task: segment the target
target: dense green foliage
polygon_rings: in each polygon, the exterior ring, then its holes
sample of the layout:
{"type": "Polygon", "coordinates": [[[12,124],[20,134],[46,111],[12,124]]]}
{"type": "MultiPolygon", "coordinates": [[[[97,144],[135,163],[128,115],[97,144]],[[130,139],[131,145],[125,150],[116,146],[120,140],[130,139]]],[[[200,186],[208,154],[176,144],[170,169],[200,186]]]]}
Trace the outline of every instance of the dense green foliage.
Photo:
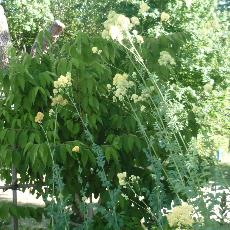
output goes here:
{"type": "MultiPolygon", "coordinates": [[[[79,224],[78,229],[142,229],[144,224],[139,221],[144,217],[147,228],[171,229],[166,217],[162,212],[162,208],[170,208],[172,201],[179,205],[181,199],[197,207],[204,218],[204,226],[198,221],[192,225],[196,229],[201,229],[208,223],[211,210],[205,209],[205,200],[201,197],[197,200],[191,200],[201,194],[200,188],[206,183],[215,164],[212,140],[206,137],[216,134],[227,134],[225,110],[226,104],[226,89],[229,85],[229,33],[225,15],[217,17],[214,1],[194,1],[190,9],[183,1],[149,1],[150,8],[143,13],[139,13],[140,1],[121,1],[115,4],[109,1],[92,2],[86,5],[69,0],[64,7],[64,1],[34,1],[22,3],[13,0],[5,2],[12,36],[16,49],[10,49],[10,62],[8,69],[0,71],[0,85],[2,89],[0,105],[0,176],[10,183],[10,170],[13,163],[20,175],[19,183],[38,183],[37,193],[46,199],[46,215],[51,218],[51,224],[54,229],[75,228],[71,223],[79,224]],[[30,47],[39,30],[52,20],[53,15],[60,18],[67,26],[67,33],[45,53],[40,52],[33,58],[27,53],[19,52],[23,45],[30,47]],[[128,36],[119,41],[120,34],[110,34],[110,40],[92,34],[103,30],[102,21],[107,19],[104,14],[110,7],[130,17],[137,15],[141,23],[134,28],[144,37],[138,37],[134,31],[126,31],[128,36]],[[62,97],[61,103],[54,105],[54,100],[57,96],[55,82],[59,80],[61,75],[68,77],[71,73],[71,86],[60,88],[58,95],[62,97]],[[92,205],[84,201],[93,195],[100,200],[92,205]],[[37,112],[44,114],[44,118],[37,119],[37,112]],[[17,11],[22,12],[23,16],[13,17],[17,11]],[[33,12],[26,9],[37,4],[33,12]],[[213,125],[215,118],[219,121],[219,125],[213,125]],[[84,29],[88,34],[79,32],[80,28],[84,29]],[[93,208],[94,216],[90,217],[89,213],[93,208]],[[49,202],[48,193],[53,199],[49,202]],[[44,190],[41,185],[48,185],[44,190]],[[63,9],[60,15],[59,8],[63,9]],[[101,13],[98,17],[97,10],[101,13]],[[63,103],[64,98],[68,103],[63,103]],[[79,21],[74,20],[77,16],[79,21]]],[[[43,38],[42,31],[39,36],[43,38]]]]}

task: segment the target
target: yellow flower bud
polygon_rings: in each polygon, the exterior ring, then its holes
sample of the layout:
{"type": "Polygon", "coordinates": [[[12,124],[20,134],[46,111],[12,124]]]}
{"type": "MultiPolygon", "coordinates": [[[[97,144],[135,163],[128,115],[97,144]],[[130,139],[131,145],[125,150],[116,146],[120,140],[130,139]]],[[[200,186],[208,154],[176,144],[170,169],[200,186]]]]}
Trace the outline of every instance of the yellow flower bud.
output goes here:
{"type": "Polygon", "coordinates": [[[72,152],[79,153],[80,151],[80,150],[79,146],[74,146],[72,150],[72,152]]]}
{"type": "Polygon", "coordinates": [[[40,124],[40,122],[41,124],[44,117],[44,114],[42,112],[38,112],[36,116],[35,117],[35,122],[40,124]]]}

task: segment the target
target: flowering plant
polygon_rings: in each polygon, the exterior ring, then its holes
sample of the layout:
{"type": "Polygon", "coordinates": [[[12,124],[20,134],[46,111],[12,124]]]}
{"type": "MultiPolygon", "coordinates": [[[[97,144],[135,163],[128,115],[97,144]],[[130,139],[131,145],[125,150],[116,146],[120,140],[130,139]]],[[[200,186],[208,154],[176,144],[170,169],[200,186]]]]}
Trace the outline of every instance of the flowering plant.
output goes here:
{"type": "MultiPolygon", "coordinates": [[[[176,1],[175,7],[170,0],[162,9],[160,1],[156,1],[154,7],[146,1],[131,1],[136,12],[128,16],[111,10],[103,26],[102,37],[90,37],[81,32],[71,43],[57,44],[45,54],[39,54],[34,58],[25,53],[18,56],[12,56],[8,71],[1,71],[0,81],[4,96],[1,100],[0,125],[0,139],[1,175],[9,181],[9,169],[13,163],[20,175],[19,183],[35,182],[48,185],[46,192],[51,194],[52,202],[47,202],[48,208],[47,215],[51,217],[52,227],[70,228],[76,225],[83,229],[125,229],[156,228],[160,229],[175,228],[202,228],[203,224],[191,218],[194,211],[203,216],[205,224],[209,222],[210,210],[205,208],[205,202],[201,188],[209,178],[211,169],[215,163],[210,150],[214,146],[209,143],[206,148],[199,148],[199,141],[203,140],[203,134],[210,134],[205,130],[222,130],[217,127],[211,129],[209,124],[213,116],[217,114],[217,109],[225,106],[213,100],[225,86],[226,80],[222,75],[227,77],[228,69],[214,54],[219,49],[210,40],[209,34],[203,33],[203,28],[194,16],[194,24],[189,27],[191,20],[190,16],[205,13],[205,5],[198,1],[176,1]],[[162,210],[169,207],[173,200],[179,205],[166,215],[162,210]],[[210,42],[213,50],[208,50],[210,42]],[[93,197],[99,199],[93,203],[93,197]],[[154,28],[148,27],[153,22],[154,28]],[[185,199],[187,203],[180,202],[185,199]]],[[[43,189],[38,187],[37,193],[45,197],[43,189]]],[[[221,33],[217,22],[214,35],[221,33]]],[[[218,57],[223,57],[223,53],[218,51],[218,57]]]]}

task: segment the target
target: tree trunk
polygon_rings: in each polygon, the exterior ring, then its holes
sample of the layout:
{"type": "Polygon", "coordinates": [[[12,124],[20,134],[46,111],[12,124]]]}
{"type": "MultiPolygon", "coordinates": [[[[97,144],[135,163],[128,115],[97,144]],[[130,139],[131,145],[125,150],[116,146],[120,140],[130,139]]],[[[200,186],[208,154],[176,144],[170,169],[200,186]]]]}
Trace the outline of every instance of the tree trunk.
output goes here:
{"type": "MultiPolygon", "coordinates": [[[[54,43],[56,42],[60,35],[64,30],[65,26],[64,24],[57,20],[55,20],[49,29],[48,32],[51,38],[51,42],[54,43]]],[[[48,38],[44,36],[43,39],[41,49],[41,51],[44,53],[48,50],[49,46],[48,48],[49,43],[48,38]]],[[[38,48],[38,40],[36,39],[32,48],[31,53],[33,57],[35,56],[38,48]]]]}
{"type": "Polygon", "coordinates": [[[4,10],[2,6],[0,4],[0,68],[3,68],[7,66],[8,62],[8,56],[7,51],[10,45],[10,37],[8,25],[4,10]]]}

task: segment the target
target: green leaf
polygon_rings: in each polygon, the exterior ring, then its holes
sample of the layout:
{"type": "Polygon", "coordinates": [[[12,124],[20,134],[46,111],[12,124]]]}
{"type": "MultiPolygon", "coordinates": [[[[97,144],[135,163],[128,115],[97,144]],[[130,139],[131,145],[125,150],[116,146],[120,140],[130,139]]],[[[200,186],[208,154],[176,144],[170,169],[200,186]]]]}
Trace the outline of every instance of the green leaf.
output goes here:
{"type": "Polygon", "coordinates": [[[97,98],[95,97],[89,98],[93,101],[90,102],[89,100],[89,103],[96,112],[99,111],[99,102],[97,98]]]}
{"type": "Polygon", "coordinates": [[[127,152],[132,151],[134,144],[135,140],[133,136],[129,135],[124,135],[123,138],[123,144],[124,148],[126,151],[127,152]]]}
{"type": "Polygon", "coordinates": [[[16,132],[13,130],[8,130],[6,135],[8,143],[11,145],[15,145],[16,136],[16,132]]]}
{"type": "Polygon", "coordinates": [[[67,72],[71,70],[68,69],[68,63],[66,59],[67,58],[63,58],[59,60],[57,67],[57,74],[58,76],[62,75],[66,75],[67,72]]]}
{"type": "Polygon", "coordinates": [[[0,132],[0,141],[3,141],[7,132],[7,130],[6,129],[2,129],[0,132]]]}
{"type": "Polygon", "coordinates": [[[20,133],[18,139],[18,145],[22,147],[23,149],[25,147],[28,139],[27,131],[23,131],[21,132],[20,133]]]}
{"type": "Polygon", "coordinates": [[[112,126],[115,128],[122,128],[122,117],[117,114],[113,115],[111,118],[112,126]]]}
{"type": "Polygon", "coordinates": [[[6,151],[5,162],[4,161],[5,165],[7,165],[9,168],[11,164],[12,166],[12,151],[11,151],[8,149],[7,153],[6,151]]]}
{"type": "Polygon", "coordinates": [[[17,211],[17,206],[13,206],[13,204],[9,209],[9,213],[13,216],[18,218],[19,217],[19,213],[17,211]]]}
{"type": "Polygon", "coordinates": [[[69,131],[72,131],[73,127],[73,120],[71,119],[66,121],[66,126],[69,131]]]}
{"type": "Polygon", "coordinates": [[[122,145],[121,139],[120,136],[116,136],[113,140],[112,144],[115,149],[120,149],[122,145]]]}
{"type": "Polygon", "coordinates": [[[30,142],[34,142],[35,138],[35,133],[31,133],[29,136],[29,140],[30,142]]]}
{"type": "Polygon", "coordinates": [[[19,87],[20,87],[22,91],[24,91],[26,79],[25,81],[25,78],[20,76],[16,78],[16,82],[19,87]]]}
{"type": "Polygon", "coordinates": [[[47,165],[48,155],[50,154],[49,151],[48,146],[44,143],[39,145],[39,151],[38,149],[39,155],[45,167],[47,165]]]}
{"type": "Polygon", "coordinates": [[[77,135],[80,131],[80,125],[77,123],[76,122],[73,126],[73,127],[72,131],[74,135],[77,135]]]}
{"type": "Polygon", "coordinates": [[[88,111],[88,104],[89,100],[88,102],[88,97],[84,97],[81,101],[81,104],[84,111],[88,111]]]}
{"type": "Polygon", "coordinates": [[[53,82],[53,80],[51,76],[50,77],[51,72],[50,74],[47,70],[46,72],[39,73],[38,78],[38,79],[40,83],[41,87],[45,88],[45,87],[53,82]]]}
{"type": "Polygon", "coordinates": [[[72,145],[68,144],[67,145],[66,143],[65,148],[68,153],[72,153],[72,145]]]}
{"type": "Polygon", "coordinates": [[[109,162],[111,158],[115,161],[114,162],[118,163],[118,153],[115,148],[111,147],[113,146],[109,146],[105,148],[105,157],[108,162],[109,162]]]}
{"type": "Polygon", "coordinates": [[[9,208],[8,204],[2,203],[4,204],[0,204],[0,218],[4,219],[8,219],[7,218],[9,214],[9,208]]]}
{"type": "Polygon", "coordinates": [[[64,162],[65,164],[67,157],[67,150],[65,145],[61,145],[59,150],[60,152],[60,156],[63,164],[64,162]]]}
{"type": "Polygon", "coordinates": [[[96,166],[96,158],[92,152],[89,152],[88,157],[89,155],[89,159],[92,165],[92,166],[96,166]]]}
{"type": "Polygon", "coordinates": [[[92,78],[87,78],[87,81],[86,79],[85,83],[87,90],[88,94],[92,94],[95,83],[92,78]]]}
{"type": "Polygon", "coordinates": [[[111,155],[111,148],[113,147],[106,147],[104,151],[105,153],[105,157],[108,162],[110,161],[111,155]]]}
{"type": "Polygon", "coordinates": [[[25,147],[23,153],[24,155],[31,147],[32,145],[33,147],[33,143],[32,142],[28,142],[25,147]]]}
{"type": "Polygon", "coordinates": [[[38,155],[38,150],[40,145],[38,144],[34,144],[30,150],[28,154],[29,154],[29,157],[31,161],[32,165],[34,165],[37,157],[38,155]]]}
{"type": "Polygon", "coordinates": [[[88,150],[82,150],[84,151],[80,151],[81,155],[81,161],[84,167],[86,166],[89,156],[89,154],[88,150]]]}
{"type": "Polygon", "coordinates": [[[127,131],[132,132],[134,132],[136,127],[136,121],[132,116],[128,116],[125,120],[125,122],[124,123],[127,130],[127,131]]]}
{"type": "Polygon", "coordinates": [[[97,120],[97,115],[93,114],[90,116],[89,115],[88,121],[89,119],[90,126],[94,128],[97,128],[97,124],[96,126],[97,120]]]}
{"type": "Polygon", "coordinates": [[[37,94],[39,90],[39,87],[35,87],[33,88],[29,91],[29,95],[28,96],[30,104],[33,105],[35,101],[37,94]]]}
{"type": "Polygon", "coordinates": [[[1,145],[0,148],[0,157],[2,162],[4,162],[6,159],[8,151],[7,146],[8,145],[1,145]]]}

